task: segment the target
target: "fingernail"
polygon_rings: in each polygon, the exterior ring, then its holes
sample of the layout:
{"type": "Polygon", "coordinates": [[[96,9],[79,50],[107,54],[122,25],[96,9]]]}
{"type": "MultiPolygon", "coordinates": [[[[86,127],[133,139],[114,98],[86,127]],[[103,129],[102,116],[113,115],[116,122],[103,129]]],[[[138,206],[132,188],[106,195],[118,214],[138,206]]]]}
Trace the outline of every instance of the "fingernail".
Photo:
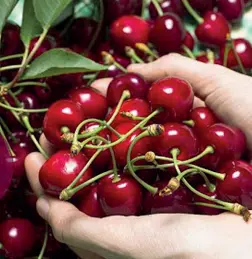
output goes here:
{"type": "Polygon", "coordinates": [[[47,220],[47,218],[49,210],[49,205],[48,201],[45,198],[41,197],[43,198],[39,198],[37,202],[37,209],[38,213],[43,219],[47,220]]]}

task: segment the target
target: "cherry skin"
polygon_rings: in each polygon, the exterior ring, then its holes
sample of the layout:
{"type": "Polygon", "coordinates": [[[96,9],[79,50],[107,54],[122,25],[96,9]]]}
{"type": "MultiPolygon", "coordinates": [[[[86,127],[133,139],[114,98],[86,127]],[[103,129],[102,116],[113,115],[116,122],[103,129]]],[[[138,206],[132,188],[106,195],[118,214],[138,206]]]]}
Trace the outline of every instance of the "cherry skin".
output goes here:
{"type": "Polygon", "coordinates": [[[36,238],[35,239],[36,234],[34,225],[29,221],[26,219],[17,218],[14,218],[3,221],[0,226],[0,242],[3,246],[7,257],[12,258],[23,258],[30,253],[35,244],[36,238]]]}
{"type": "MultiPolygon", "coordinates": [[[[202,54],[198,56],[197,55],[196,60],[204,63],[212,63],[212,62],[207,55],[208,54],[202,54]]],[[[218,65],[222,65],[224,63],[218,58],[214,57],[213,63],[218,65]]]]}
{"type": "MultiPolygon", "coordinates": [[[[121,107],[118,114],[115,118],[111,124],[112,127],[114,127],[118,125],[119,124],[129,122],[133,122],[135,121],[131,119],[122,115],[121,116],[121,112],[128,112],[134,116],[139,117],[147,117],[151,112],[151,108],[149,103],[142,99],[137,98],[133,99],[125,100],[121,107]]],[[[105,121],[109,121],[109,120],[112,116],[113,115],[116,108],[115,106],[107,116],[105,121]]]]}
{"type": "Polygon", "coordinates": [[[245,0],[218,0],[217,3],[218,11],[222,13],[226,18],[227,20],[232,21],[238,20],[242,18],[244,11],[245,6],[244,1],[245,0]]]}
{"type": "MultiPolygon", "coordinates": [[[[239,56],[244,67],[245,68],[249,69],[252,68],[252,47],[250,43],[250,42],[245,39],[241,38],[237,38],[239,39],[235,39],[234,42],[235,49],[238,55],[239,56]]],[[[227,62],[227,66],[230,68],[237,68],[239,65],[237,61],[233,50],[230,50],[228,54],[227,62]]],[[[224,44],[220,50],[220,56],[223,61],[224,59],[225,47],[224,44]]]]}
{"type": "MultiPolygon", "coordinates": [[[[39,174],[39,178],[40,182],[46,193],[54,196],[58,196],[62,190],[72,183],[72,182],[77,176],[87,163],[89,159],[82,152],[73,157],[69,150],[61,150],[51,156],[44,164],[41,168],[39,174]]],[[[79,185],[84,182],[92,178],[93,173],[91,168],[89,167],[85,172],[76,185],[79,185]]]]}
{"type": "MultiPolygon", "coordinates": [[[[170,213],[182,213],[191,214],[195,211],[194,210],[193,206],[191,205],[192,201],[192,194],[185,187],[181,186],[180,188],[175,191],[170,195],[166,196],[163,197],[158,194],[160,193],[153,195],[149,192],[147,192],[144,198],[143,207],[144,214],[149,214],[170,213]]],[[[162,190],[166,185],[167,187],[167,181],[163,182],[157,182],[152,186],[158,187],[159,190],[162,190]]]]}
{"type": "Polygon", "coordinates": [[[76,89],[70,92],[69,95],[70,99],[77,103],[79,103],[83,109],[85,117],[88,118],[104,119],[107,113],[108,109],[108,104],[106,98],[96,91],[91,88],[82,88],[76,89]]]}
{"type": "Polygon", "coordinates": [[[239,203],[245,206],[249,208],[247,209],[252,209],[252,169],[251,165],[244,161],[238,160],[230,161],[225,164],[221,166],[219,172],[226,174],[224,181],[218,181],[217,188],[217,192],[220,199],[229,202],[239,203]]]}
{"type": "Polygon", "coordinates": [[[190,5],[196,10],[199,12],[204,13],[207,11],[209,11],[213,9],[215,4],[215,0],[189,0],[190,5]]]}
{"type": "Polygon", "coordinates": [[[198,39],[198,40],[207,45],[222,46],[226,41],[227,36],[230,32],[230,27],[226,19],[221,13],[210,11],[206,12],[206,13],[203,18],[203,23],[199,24],[196,29],[195,33],[198,39]]]}
{"type": "Polygon", "coordinates": [[[49,109],[46,114],[43,123],[44,133],[47,139],[53,144],[58,147],[64,147],[69,146],[61,140],[62,133],[62,127],[68,127],[71,132],[74,132],[77,126],[85,119],[84,112],[80,105],[70,100],[59,100],[49,107],[49,109]]]}
{"type": "Polygon", "coordinates": [[[137,16],[131,15],[126,15],[128,16],[123,16],[114,21],[110,28],[110,32],[111,40],[115,49],[116,49],[123,53],[125,52],[125,47],[129,46],[130,47],[135,48],[135,44],[138,43],[143,43],[147,44],[149,40],[150,27],[147,21],[137,16]]]}
{"type": "Polygon", "coordinates": [[[92,186],[89,192],[78,199],[77,208],[82,212],[91,217],[95,217],[100,218],[104,217],[105,215],[102,209],[98,196],[98,185],[93,185],[95,186],[92,186]]]}
{"type": "Polygon", "coordinates": [[[120,175],[120,180],[116,182],[113,182],[113,175],[104,178],[99,181],[98,186],[98,195],[101,206],[106,216],[120,215],[127,216],[139,215],[141,209],[142,201],[142,189],[138,183],[134,179],[129,176],[125,175],[120,175]]]}
{"type": "Polygon", "coordinates": [[[169,78],[162,79],[154,83],[149,90],[148,99],[151,104],[152,108],[155,109],[161,107],[165,110],[157,117],[159,122],[177,121],[181,121],[185,120],[189,117],[189,113],[192,108],[194,96],[192,88],[187,82],[181,79],[173,77],[167,77],[169,78]]]}
{"type": "Polygon", "coordinates": [[[186,31],[185,37],[183,42],[183,46],[184,45],[192,51],[193,51],[195,44],[195,40],[189,31],[186,31]]]}
{"type": "Polygon", "coordinates": [[[116,106],[118,103],[121,97],[124,90],[126,90],[130,91],[130,97],[133,98],[140,98],[144,99],[147,95],[148,94],[149,86],[145,80],[144,79],[144,78],[137,74],[133,73],[126,73],[128,74],[118,76],[112,80],[108,87],[107,96],[108,104],[112,107],[116,106]]]}
{"type": "Polygon", "coordinates": [[[181,19],[175,14],[171,13],[167,13],[167,14],[157,18],[153,27],[151,30],[150,36],[150,40],[161,54],[166,54],[170,52],[179,52],[183,43],[186,34],[181,19]]]}

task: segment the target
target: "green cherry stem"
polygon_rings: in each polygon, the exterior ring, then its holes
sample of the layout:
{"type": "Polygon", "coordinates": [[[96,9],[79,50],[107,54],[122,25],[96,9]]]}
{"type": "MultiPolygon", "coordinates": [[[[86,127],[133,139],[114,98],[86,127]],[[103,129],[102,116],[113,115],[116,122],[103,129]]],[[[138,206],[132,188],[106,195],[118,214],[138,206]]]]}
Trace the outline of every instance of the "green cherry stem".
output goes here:
{"type": "Polygon", "coordinates": [[[232,48],[230,43],[228,40],[225,45],[224,55],[223,62],[223,66],[226,67],[227,67],[228,60],[228,56],[231,49],[232,48]]]}
{"type": "Polygon", "coordinates": [[[48,240],[48,225],[49,224],[45,223],[45,232],[44,239],[43,243],[42,248],[38,257],[36,258],[39,259],[43,259],[44,257],[44,255],[46,248],[48,240]]]}
{"type": "Polygon", "coordinates": [[[6,145],[9,152],[12,157],[15,157],[16,155],[11,147],[7,138],[2,128],[2,126],[0,126],[0,134],[2,137],[6,145]]]}
{"type": "MultiPolygon", "coordinates": [[[[19,116],[16,111],[10,109],[10,110],[12,114],[16,119],[16,120],[22,124],[23,126],[23,122],[21,121],[19,116]]],[[[2,100],[4,103],[4,104],[7,108],[10,107],[11,107],[8,101],[3,97],[2,100]]],[[[0,100],[0,107],[2,103],[1,102],[0,100]]]]}
{"type": "Polygon", "coordinates": [[[145,119],[145,117],[134,116],[132,113],[128,112],[120,112],[120,115],[124,117],[126,117],[133,120],[137,120],[141,121],[145,119]]]}
{"type": "Polygon", "coordinates": [[[14,143],[17,143],[18,141],[18,139],[14,136],[9,128],[5,122],[2,118],[1,116],[0,118],[0,123],[5,131],[14,143]]]}
{"type": "Polygon", "coordinates": [[[200,206],[208,207],[213,208],[224,210],[225,210],[229,211],[228,210],[226,207],[219,205],[207,203],[199,202],[194,202],[193,205],[200,206]]]}
{"type": "Polygon", "coordinates": [[[15,96],[17,96],[23,92],[24,91],[24,87],[19,87],[19,89],[18,90],[13,92],[15,96]]]}
{"type": "Polygon", "coordinates": [[[158,13],[159,16],[163,16],[164,14],[164,13],[158,1],[159,0],[151,0],[151,1],[155,8],[158,13]]]}
{"type": "Polygon", "coordinates": [[[182,0],[183,3],[189,14],[196,20],[198,24],[200,24],[204,22],[203,18],[199,16],[199,15],[192,7],[189,3],[188,0],[182,0]]]}
{"type": "Polygon", "coordinates": [[[195,122],[192,120],[185,120],[187,121],[183,121],[183,125],[184,124],[193,128],[195,126],[195,122]]]}
{"type": "Polygon", "coordinates": [[[22,53],[18,54],[12,55],[2,57],[0,58],[0,62],[12,59],[21,58],[22,58],[24,54],[22,53]]]}
{"type": "Polygon", "coordinates": [[[143,19],[145,15],[145,11],[147,3],[146,0],[142,0],[142,7],[141,12],[141,16],[143,19]]]}
{"type": "Polygon", "coordinates": [[[160,58],[159,57],[156,53],[149,48],[146,44],[142,43],[136,43],[135,45],[137,49],[145,53],[146,54],[150,55],[150,56],[155,58],[156,59],[160,58]]]}
{"type": "Polygon", "coordinates": [[[9,66],[1,67],[0,70],[0,72],[8,71],[9,70],[13,70],[21,68],[21,65],[11,65],[9,66]]]}
{"type": "Polygon", "coordinates": [[[16,83],[13,87],[13,88],[16,87],[31,86],[40,86],[44,88],[48,88],[48,85],[46,83],[42,83],[34,81],[29,81],[31,82],[24,82],[16,83]]]}
{"type": "Polygon", "coordinates": [[[104,63],[107,65],[113,65],[115,66],[120,70],[125,73],[128,73],[127,69],[125,69],[122,65],[117,62],[111,54],[105,51],[102,51],[101,54],[103,57],[104,63]]]}
{"type": "Polygon", "coordinates": [[[29,132],[30,134],[31,132],[31,134],[35,132],[33,128],[30,123],[29,118],[27,115],[22,115],[21,117],[22,121],[26,128],[29,132]]]}
{"type": "Polygon", "coordinates": [[[215,63],[215,59],[214,52],[212,50],[208,49],[206,50],[206,54],[208,61],[208,63],[213,64],[215,63]]]}
{"type": "Polygon", "coordinates": [[[9,94],[13,99],[15,103],[18,107],[23,108],[23,105],[21,103],[15,95],[10,89],[8,92],[9,94]]]}
{"type": "Polygon", "coordinates": [[[183,50],[188,57],[190,57],[190,58],[195,60],[196,59],[194,54],[193,53],[187,46],[183,44],[182,47],[183,50]]]}
{"type": "Polygon", "coordinates": [[[41,154],[47,159],[49,158],[49,156],[46,152],[41,146],[36,138],[33,134],[29,134],[31,139],[41,154]]]}
{"type": "Polygon", "coordinates": [[[126,48],[125,46],[125,51],[127,56],[132,59],[137,63],[138,63],[144,64],[145,63],[136,53],[134,49],[128,46],[126,48]]]}
{"type": "Polygon", "coordinates": [[[0,102],[0,107],[4,108],[5,109],[18,112],[31,113],[43,113],[47,112],[48,108],[40,109],[28,109],[13,107],[9,105],[6,105],[0,102]]]}

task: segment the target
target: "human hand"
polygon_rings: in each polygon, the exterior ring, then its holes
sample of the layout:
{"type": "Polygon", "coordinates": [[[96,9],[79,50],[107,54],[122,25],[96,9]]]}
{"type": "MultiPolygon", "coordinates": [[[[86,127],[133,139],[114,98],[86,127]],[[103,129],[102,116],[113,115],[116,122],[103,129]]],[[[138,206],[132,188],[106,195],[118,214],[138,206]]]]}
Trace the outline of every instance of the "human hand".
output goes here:
{"type": "MultiPolygon", "coordinates": [[[[27,175],[33,188],[39,197],[37,207],[39,214],[52,226],[56,239],[70,246],[81,258],[94,259],[102,258],[111,259],[142,259],[159,259],[164,258],[179,259],[202,258],[206,259],[247,258],[252,251],[252,242],[250,238],[252,227],[251,223],[245,224],[240,217],[226,213],[218,216],[205,216],[176,214],[176,215],[167,214],[136,217],[125,217],[117,216],[100,219],[90,218],[82,213],[70,203],[57,200],[44,195],[38,179],[38,171],[45,161],[40,153],[33,153],[28,156],[26,160],[27,175]]],[[[128,70],[143,74],[148,80],[153,81],[168,75],[181,77],[191,83],[197,96],[203,100],[225,122],[241,128],[247,136],[249,146],[252,150],[252,132],[250,128],[252,112],[248,109],[250,102],[249,98],[252,93],[252,79],[215,65],[199,63],[178,55],[173,54],[162,58],[154,63],[143,65],[132,65],[128,70]]],[[[93,87],[100,89],[105,95],[108,80],[100,80],[94,83],[93,87]]],[[[54,150],[42,135],[41,144],[49,151],[54,150]]]]}

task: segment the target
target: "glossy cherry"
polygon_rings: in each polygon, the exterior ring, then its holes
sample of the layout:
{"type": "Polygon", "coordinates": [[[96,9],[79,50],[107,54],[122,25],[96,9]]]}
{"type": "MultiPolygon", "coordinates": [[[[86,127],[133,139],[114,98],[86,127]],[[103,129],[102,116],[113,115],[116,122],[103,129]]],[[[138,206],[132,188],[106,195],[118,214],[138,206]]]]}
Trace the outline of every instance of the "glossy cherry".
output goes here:
{"type": "Polygon", "coordinates": [[[224,181],[219,181],[217,187],[217,191],[218,195],[222,200],[230,202],[239,203],[251,209],[252,209],[252,169],[251,165],[244,161],[238,160],[239,161],[230,161],[225,164],[220,168],[219,172],[227,174],[224,181]]]}
{"type": "Polygon", "coordinates": [[[176,52],[180,51],[182,45],[185,37],[185,30],[183,24],[181,20],[176,14],[172,13],[167,13],[162,16],[157,18],[153,27],[151,30],[150,36],[150,40],[161,54],[166,54],[170,52],[176,52]]]}
{"type": "Polygon", "coordinates": [[[190,5],[196,10],[202,13],[206,13],[204,12],[209,11],[213,9],[215,5],[215,0],[189,0],[190,5]]]}
{"type": "Polygon", "coordinates": [[[244,11],[245,7],[244,0],[218,0],[217,3],[218,11],[222,13],[226,18],[227,20],[232,21],[238,20],[242,18],[244,11]]]}
{"type": "MultiPolygon", "coordinates": [[[[80,172],[87,163],[89,159],[83,154],[85,153],[80,153],[73,157],[69,150],[60,150],[49,158],[44,164],[41,168],[39,174],[39,178],[40,182],[46,193],[54,196],[58,196],[62,190],[72,183],[72,182],[80,172]]],[[[92,169],[88,168],[84,174],[78,182],[77,186],[78,185],[86,181],[92,177],[92,169]]]]}
{"type": "Polygon", "coordinates": [[[139,185],[134,179],[129,176],[125,175],[120,175],[120,180],[116,182],[113,182],[113,175],[109,175],[111,176],[106,177],[99,181],[98,186],[98,195],[101,206],[106,216],[118,215],[129,216],[135,215],[139,215],[141,209],[142,201],[142,189],[139,185]]]}
{"type": "Polygon", "coordinates": [[[110,28],[110,32],[111,40],[115,49],[118,50],[123,53],[125,52],[125,47],[129,46],[135,48],[135,44],[138,43],[143,43],[147,44],[149,40],[150,27],[147,21],[137,16],[131,15],[126,15],[128,16],[123,16],[114,21],[110,28]]]}
{"type": "Polygon", "coordinates": [[[129,90],[130,92],[130,97],[133,98],[140,98],[144,99],[147,95],[148,94],[149,86],[142,76],[139,75],[134,73],[126,73],[128,74],[118,76],[112,80],[108,87],[107,96],[108,104],[112,107],[116,106],[120,99],[124,90],[129,90]]]}
{"type": "Polygon", "coordinates": [[[210,63],[214,62],[213,63],[218,65],[222,65],[223,63],[220,58],[214,57],[213,61],[211,61],[207,55],[208,54],[202,54],[198,56],[197,55],[196,60],[204,63],[210,63]]]}
{"type": "Polygon", "coordinates": [[[44,129],[44,133],[47,139],[53,144],[59,147],[64,147],[67,145],[61,140],[62,132],[62,127],[68,127],[71,132],[74,132],[77,126],[85,119],[84,112],[80,105],[70,100],[60,100],[51,105],[45,116],[43,124],[44,129]]]}
{"type": "MultiPolygon", "coordinates": [[[[194,212],[194,208],[192,204],[192,194],[185,187],[181,186],[180,188],[175,191],[170,195],[166,196],[160,196],[159,193],[153,195],[149,192],[147,192],[144,198],[143,207],[144,214],[148,214],[171,213],[183,213],[190,214],[194,212]]],[[[157,182],[152,186],[158,187],[160,191],[161,190],[166,186],[167,186],[167,181],[163,181],[165,182],[157,182]]]]}
{"type": "Polygon", "coordinates": [[[85,87],[83,88],[75,89],[69,93],[69,96],[71,100],[80,104],[83,109],[85,117],[88,118],[104,119],[106,115],[108,110],[108,106],[107,99],[103,96],[97,91],[91,88],[85,87]]]}
{"type": "Polygon", "coordinates": [[[181,121],[185,120],[189,117],[189,113],[192,108],[194,96],[192,88],[189,83],[181,79],[173,77],[167,77],[169,78],[162,79],[154,83],[149,90],[148,99],[154,110],[161,107],[165,110],[157,117],[159,122],[166,122],[181,121]]]}
{"type": "Polygon", "coordinates": [[[23,258],[30,253],[35,244],[36,240],[36,234],[34,225],[29,221],[27,219],[17,218],[14,218],[3,221],[0,225],[0,243],[2,244],[7,257],[10,258],[23,258]]]}
{"type": "Polygon", "coordinates": [[[195,44],[195,40],[191,33],[188,31],[186,31],[185,37],[183,41],[183,45],[184,45],[192,51],[194,48],[195,44]]]}

